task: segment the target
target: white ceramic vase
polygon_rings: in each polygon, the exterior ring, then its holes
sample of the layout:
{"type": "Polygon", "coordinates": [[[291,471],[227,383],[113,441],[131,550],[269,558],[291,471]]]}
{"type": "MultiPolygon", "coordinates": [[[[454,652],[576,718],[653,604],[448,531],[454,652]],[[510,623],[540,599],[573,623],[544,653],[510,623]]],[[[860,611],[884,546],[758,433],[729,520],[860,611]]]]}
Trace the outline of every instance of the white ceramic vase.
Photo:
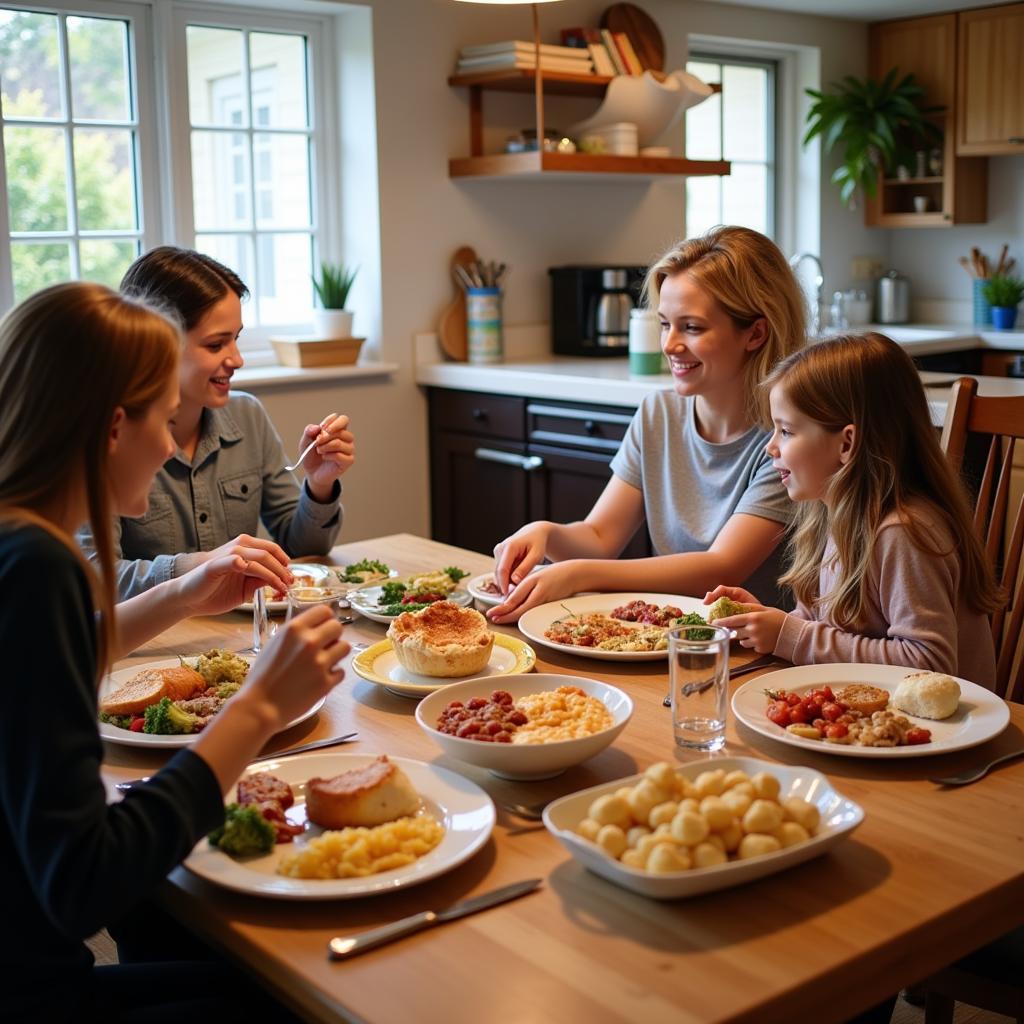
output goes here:
{"type": "Polygon", "coordinates": [[[346,310],[315,308],[313,312],[313,324],[315,337],[322,339],[344,339],[352,337],[353,319],[353,311],[346,310]]]}

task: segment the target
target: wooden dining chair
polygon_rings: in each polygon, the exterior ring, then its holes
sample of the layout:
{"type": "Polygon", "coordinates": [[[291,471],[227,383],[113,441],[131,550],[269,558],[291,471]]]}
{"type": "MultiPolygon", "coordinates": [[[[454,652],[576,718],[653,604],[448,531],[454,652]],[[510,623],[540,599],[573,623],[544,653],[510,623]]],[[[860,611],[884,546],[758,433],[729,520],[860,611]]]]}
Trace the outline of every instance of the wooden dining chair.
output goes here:
{"type": "MultiPolygon", "coordinates": [[[[953,385],[940,442],[949,460],[976,494],[975,523],[999,578],[1010,597],[1007,605],[991,617],[997,657],[997,693],[1012,701],[1024,697],[1024,655],[1021,634],[1024,621],[1024,588],[1021,584],[1021,555],[1024,544],[1024,494],[1016,501],[1010,522],[1014,452],[1024,435],[1024,397],[1003,398],[979,397],[975,378],[960,378],[953,385]]],[[[1024,987],[1012,968],[1005,969],[991,949],[981,949],[926,979],[913,989],[926,992],[925,1024],[952,1024],[956,1001],[1009,1017],[1024,1024],[1024,987]]]]}

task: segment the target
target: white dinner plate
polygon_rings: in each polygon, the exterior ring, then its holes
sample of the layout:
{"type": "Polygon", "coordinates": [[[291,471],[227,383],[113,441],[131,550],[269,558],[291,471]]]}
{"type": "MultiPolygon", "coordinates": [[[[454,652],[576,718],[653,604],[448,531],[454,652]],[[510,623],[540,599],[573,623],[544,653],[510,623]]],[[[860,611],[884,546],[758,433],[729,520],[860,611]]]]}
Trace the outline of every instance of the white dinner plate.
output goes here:
{"type": "MultiPolygon", "coordinates": [[[[313,586],[320,586],[329,581],[343,589],[350,585],[340,583],[333,567],[312,563],[290,563],[289,568],[293,574],[297,576],[303,575],[313,578],[313,586]]],[[[285,613],[289,607],[287,599],[274,600],[268,598],[266,605],[267,611],[273,613],[285,613]]],[[[254,604],[250,601],[238,605],[236,610],[251,612],[254,604]]]]}
{"type": "MultiPolygon", "coordinates": [[[[276,874],[276,867],[283,853],[292,851],[292,844],[279,844],[267,855],[236,860],[201,839],[183,864],[202,878],[235,891],[269,897],[298,900],[341,899],[389,892],[426,881],[450,870],[472,857],[488,840],[496,820],[495,808],[490,798],[478,785],[447,769],[400,757],[388,758],[403,770],[423,800],[423,811],[443,825],[446,833],[438,846],[409,865],[365,877],[342,879],[299,879],[276,874]]],[[[284,759],[271,759],[251,765],[245,773],[269,772],[292,786],[296,803],[285,813],[292,823],[306,823],[304,785],[312,777],[328,778],[351,769],[363,767],[376,759],[372,754],[332,753],[303,755],[284,759]]],[[[312,824],[297,842],[320,834],[323,830],[312,824]]]]}
{"type": "MultiPolygon", "coordinates": [[[[165,735],[138,733],[106,723],[98,722],[101,738],[123,745],[154,748],[180,748],[192,744],[202,733],[195,733],[184,735],[165,735]]],[[[177,667],[182,663],[179,658],[172,658],[146,663],[115,671],[104,679],[99,691],[100,703],[108,695],[143,670],[177,667]]],[[[326,696],[317,701],[310,709],[287,724],[281,731],[288,729],[310,718],[322,708],[326,700],[326,696]]],[[[240,656],[251,662],[252,658],[242,653],[240,656]]]]}
{"type": "Polygon", "coordinates": [[[657,593],[605,593],[572,597],[538,606],[526,612],[518,621],[518,627],[522,633],[535,642],[552,649],[589,658],[614,661],[650,661],[667,659],[667,650],[643,652],[610,651],[557,643],[547,638],[544,633],[554,621],[573,615],[596,613],[609,615],[613,609],[637,600],[660,606],[670,605],[680,608],[683,613],[698,612],[705,617],[710,607],[697,598],[657,593]]]}
{"type": "Polygon", "coordinates": [[[544,812],[544,824],[568,851],[588,869],[608,880],[641,895],[662,900],[691,897],[727,888],[767,876],[818,856],[849,835],[864,819],[864,809],[836,791],[826,776],[808,767],[783,765],[745,757],[717,757],[686,763],[676,769],[685,777],[692,780],[708,769],[742,770],[752,775],[763,770],[776,777],[781,783],[780,798],[799,797],[809,801],[818,808],[821,818],[818,830],[809,840],[767,855],[688,871],[654,874],[626,866],[574,831],[595,798],[641,780],[644,776],[638,775],[593,787],[564,797],[549,804],[544,812]]]}
{"type": "Polygon", "coordinates": [[[770,722],[765,714],[768,704],[764,689],[805,691],[827,684],[834,689],[851,683],[865,683],[893,692],[904,677],[916,670],[907,667],[872,664],[823,664],[789,668],[762,675],[742,685],[732,696],[732,709],[737,718],[759,734],[786,744],[820,753],[851,757],[880,758],[905,758],[947,753],[978,745],[1000,734],[1009,722],[1009,711],[1006,702],[987,689],[955,676],[962,691],[959,706],[953,717],[940,721],[919,718],[899,711],[912,722],[931,731],[931,743],[896,747],[870,747],[840,744],[801,738],[770,722]]]}
{"type": "MultiPolygon", "coordinates": [[[[495,606],[504,600],[504,596],[500,594],[494,594],[483,588],[488,583],[493,583],[495,579],[494,571],[490,571],[470,579],[466,584],[466,588],[474,599],[487,606],[495,606]]],[[[543,566],[535,566],[530,573],[537,572],[543,566]]]]}
{"type": "Polygon", "coordinates": [[[521,639],[498,633],[494,635],[494,642],[489,660],[482,670],[467,677],[434,677],[409,672],[399,662],[390,639],[384,639],[360,652],[352,659],[352,669],[362,678],[382,686],[399,696],[421,698],[445,686],[468,678],[485,679],[509,674],[531,672],[536,663],[536,652],[521,639]]]}
{"type": "MultiPolygon", "coordinates": [[[[393,621],[398,616],[385,614],[379,610],[379,600],[382,593],[382,585],[369,585],[353,590],[348,594],[346,599],[351,607],[361,615],[373,621],[387,624],[393,621]]],[[[468,606],[472,601],[472,595],[465,589],[459,587],[447,595],[446,599],[460,606],[468,606]]]]}

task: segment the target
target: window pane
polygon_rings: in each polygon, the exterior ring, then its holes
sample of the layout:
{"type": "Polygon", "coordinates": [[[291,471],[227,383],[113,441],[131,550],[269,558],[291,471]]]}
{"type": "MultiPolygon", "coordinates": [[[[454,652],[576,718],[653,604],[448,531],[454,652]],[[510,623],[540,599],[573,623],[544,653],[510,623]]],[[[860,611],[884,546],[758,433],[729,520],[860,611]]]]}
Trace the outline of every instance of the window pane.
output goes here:
{"type": "Polygon", "coordinates": [[[132,118],[128,80],[128,26],[125,22],[108,19],[68,16],[67,23],[71,85],[72,114],[75,119],[123,121],[132,118]]]}
{"type": "Polygon", "coordinates": [[[80,230],[131,230],[137,228],[132,136],[131,130],[74,129],[75,176],[80,230]]]}
{"type": "Polygon", "coordinates": [[[721,160],[720,120],[721,94],[715,93],[696,106],[687,111],[685,115],[686,133],[686,141],[685,152],[688,159],[721,160]]]}
{"type": "Polygon", "coordinates": [[[192,136],[192,156],[194,223],[197,231],[247,229],[252,226],[250,179],[250,158],[248,136],[240,132],[215,132],[193,131],[192,136]]]}
{"type": "Polygon", "coordinates": [[[102,283],[116,289],[128,267],[138,255],[138,243],[134,240],[85,239],[80,242],[80,275],[82,279],[102,283]]]}
{"type": "MultiPolygon", "coordinates": [[[[196,235],[195,246],[197,251],[210,255],[235,272],[250,289],[254,288],[253,271],[253,255],[250,237],[243,235],[211,235],[196,235]]],[[[248,307],[243,302],[243,315],[248,307]]],[[[251,317],[243,317],[247,322],[251,322],[251,317]]]]}
{"type": "Polygon", "coordinates": [[[14,287],[14,299],[17,304],[43,287],[71,279],[70,247],[66,242],[41,244],[11,242],[11,251],[14,287]]]}
{"type": "Polygon", "coordinates": [[[254,127],[305,128],[309,123],[306,83],[306,42],[303,36],[254,32],[250,36],[250,76],[254,127]]]}
{"type": "Polygon", "coordinates": [[[57,16],[17,11],[0,8],[0,103],[4,117],[63,118],[63,99],[60,83],[60,69],[57,16]]]}
{"type": "Polygon", "coordinates": [[[69,225],[65,133],[63,129],[30,126],[18,127],[8,125],[3,129],[11,231],[66,231],[69,225]]]}
{"type": "Polygon", "coordinates": [[[700,235],[722,222],[720,211],[721,184],[724,179],[716,177],[691,177],[686,179],[686,209],[687,213],[686,230],[687,238],[700,235]]]}
{"type": "Polygon", "coordinates": [[[310,225],[308,138],[304,135],[271,135],[256,133],[253,137],[257,207],[257,226],[261,228],[303,227],[310,225]]]}
{"type": "Polygon", "coordinates": [[[189,110],[192,124],[203,124],[228,126],[248,124],[248,105],[243,94],[243,32],[191,25],[187,27],[187,47],[189,110]]]}
{"type": "Polygon", "coordinates": [[[730,176],[722,178],[723,214],[723,222],[748,227],[763,233],[767,232],[767,173],[764,165],[750,165],[733,163],[730,176]]]}
{"type": "Polygon", "coordinates": [[[311,236],[306,234],[260,236],[260,248],[259,287],[257,297],[259,323],[264,324],[279,324],[308,320],[313,303],[311,279],[311,236]]]}
{"type": "Polygon", "coordinates": [[[725,66],[723,70],[723,139],[724,159],[768,160],[768,142],[766,132],[768,109],[768,75],[764,68],[737,66],[725,66]]]}
{"type": "Polygon", "coordinates": [[[722,66],[716,61],[703,61],[698,59],[686,61],[686,70],[708,84],[717,84],[721,82],[722,70],[722,66]]]}

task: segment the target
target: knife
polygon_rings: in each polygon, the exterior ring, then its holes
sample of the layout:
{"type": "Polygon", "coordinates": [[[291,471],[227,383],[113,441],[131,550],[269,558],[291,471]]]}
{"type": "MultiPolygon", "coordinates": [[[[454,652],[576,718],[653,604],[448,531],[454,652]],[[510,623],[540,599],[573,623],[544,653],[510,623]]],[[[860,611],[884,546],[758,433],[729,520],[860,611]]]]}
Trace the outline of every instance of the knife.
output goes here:
{"type": "Polygon", "coordinates": [[[430,927],[457,919],[523,896],[535,890],[540,886],[542,879],[534,878],[509,885],[456,903],[446,909],[437,912],[428,911],[406,917],[390,924],[363,932],[355,936],[342,936],[333,938],[328,942],[329,960],[347,959],[371,949],[430,927]]]}

